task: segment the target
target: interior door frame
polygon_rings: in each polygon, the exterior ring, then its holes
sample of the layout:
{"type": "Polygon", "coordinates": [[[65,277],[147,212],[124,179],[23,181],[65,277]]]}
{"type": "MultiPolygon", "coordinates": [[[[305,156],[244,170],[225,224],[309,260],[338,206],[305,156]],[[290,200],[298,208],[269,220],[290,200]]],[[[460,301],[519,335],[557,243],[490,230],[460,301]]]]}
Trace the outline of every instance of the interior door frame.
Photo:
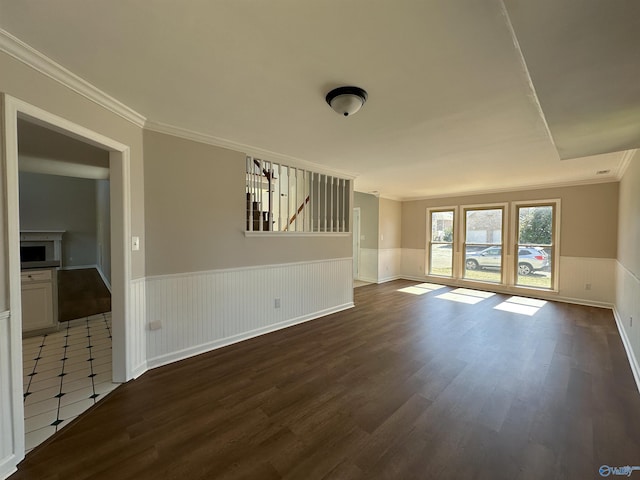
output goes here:
{"type": "Polygon", "coordinates": [[[129,323],[131,280],[131,252],[129,246],[131,231],[130,147],[126,145],[6,94],[2,94],[3,119],[3,149],[6,196],[6,223],[7,261],[8,267],[7,284],[10,319],[10,375],[7,383],[11,383],[12,441],[14,460],[21,461],[24,456],[24,418],[22,364],[22,327],[20,261],[18,146],[18,118],[23,119],[97,147],[109,151],[110,179],[112,290],[112,342],[113,350],[112,369],[114,382],[124,382],[134,377],[134,368],[132,364],[133,334],[128,333],[129,323]]]}

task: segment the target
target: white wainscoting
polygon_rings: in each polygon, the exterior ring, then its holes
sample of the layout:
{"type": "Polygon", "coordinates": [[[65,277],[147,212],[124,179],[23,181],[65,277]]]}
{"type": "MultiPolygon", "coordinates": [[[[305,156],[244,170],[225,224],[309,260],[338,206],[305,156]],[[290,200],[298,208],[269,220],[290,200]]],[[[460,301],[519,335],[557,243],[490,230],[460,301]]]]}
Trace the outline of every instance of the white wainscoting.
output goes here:
{"type": "Polygon", "coordinates": [[[353,306],[352,270],[352,257],[338,259],[192,273],[147,278],[146,286],[147,340],[147,366],[151,368],[169,363],[249,338],[349,308],[353,306]],[[276,299],[280,300],[280,307],[276,308],[276,299]]]}
{"type": "Polygon", "coordinates": [[[423,280],[425,277],[425,261],[426,249],[413,249],[403,248],[401,251],[401,259],[400,274],[403,278],[410,279],[423,280]]]}
{"type": "Polygon", "coordinates": [[[378,249],[362,248],[360,250],[359,280],[374,283],[378,283],[378,249]]]}
{"type": "Polygon", "coordinates": [[[558,299],[564,301],[612,307],[615,301],[615,259],[561,256],[559,267],[559,286],[558,299]]]}
{"type": "Polygon", "coordinates": [[[130,282],[130,295],[129,318],[130,326],[127,330],[129,349],[131,357],[132,373],[133,379],[144,373],[147,369],[147,334],[146,301],[146,281],[144,277],[139,279],[135,279],[130,282]]]}
{"type": "Polygon", "coordinates": [[[378,283],[381,283],[401,278],[402,248],[385,248],[378,250],[378,283]]]}
{"type": "Polygon", "coordinates": [[[24,433],[23,429],[24,423],[23,401],[22,396],[23,389],[22,382],[22,359],[18,358],[20,363],[17,369],[15,363],[18,359],[12,347],[11,316],[9,311],[0,312],[0,386],[0,434],[0,478],[6,478],[15,471],[18,462],[22,460],[24,453],[24,433]],[[19,368],[19,376],[15,373],[19,368]]]}
{"type": "Polygon", "coordinates": [[[616,297],[614,311],[615,318],[626,350],[638,389],[640,390],[640,302],[640,279],[619,262],[616,262],[616,297]]]}

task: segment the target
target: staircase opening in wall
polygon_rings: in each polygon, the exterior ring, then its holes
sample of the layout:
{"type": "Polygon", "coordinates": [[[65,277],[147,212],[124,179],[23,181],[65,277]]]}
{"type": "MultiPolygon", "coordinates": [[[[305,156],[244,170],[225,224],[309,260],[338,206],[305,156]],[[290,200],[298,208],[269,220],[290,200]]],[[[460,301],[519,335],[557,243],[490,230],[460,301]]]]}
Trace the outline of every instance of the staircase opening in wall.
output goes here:
{"type": "Polygon", "coordinates": [[[246,232],[284,232],[348,233],[350,221],[349,217],[350,209],[351,183],[349,179],[319,173],[300,168],[280,164],[251,157],[246,158],[246,232]]]}

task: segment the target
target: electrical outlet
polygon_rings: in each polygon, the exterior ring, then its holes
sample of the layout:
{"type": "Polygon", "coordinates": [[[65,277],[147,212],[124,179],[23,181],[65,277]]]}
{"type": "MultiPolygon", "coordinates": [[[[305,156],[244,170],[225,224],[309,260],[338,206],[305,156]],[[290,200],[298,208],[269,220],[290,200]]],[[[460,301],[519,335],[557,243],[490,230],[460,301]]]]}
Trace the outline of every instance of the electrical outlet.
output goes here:
{"type": "Polygon", "coordinates": [[[281,301],[280,298],[275,298],[274,303],[274,308],[279,309],[281,305],[281,301]]]}
{"type": "Polygon", "coordinates": [[[592,284],[590,283],[586,283],[585,286],[585,290],[591,290],[592,284]]]}
{"type": "Polygon", "coordinates": [[[162,328],[162,324],[161,321],[151,321],[148,326],[149,328],[149,330],[158,330],[162,328]]]}

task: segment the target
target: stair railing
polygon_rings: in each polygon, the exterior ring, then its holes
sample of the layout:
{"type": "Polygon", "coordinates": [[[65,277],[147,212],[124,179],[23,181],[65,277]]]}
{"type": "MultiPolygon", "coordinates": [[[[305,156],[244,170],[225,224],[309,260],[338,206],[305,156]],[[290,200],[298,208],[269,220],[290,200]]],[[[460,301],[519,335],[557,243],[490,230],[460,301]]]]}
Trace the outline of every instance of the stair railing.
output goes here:
{"type": "Polygon", "coordinates": [[[310,196],[308,195],[298,208],[296,212],[294,214],[290,219],[288,223],[289,224],[285,226],[284,231],[288,230],[290,225],[294,224],[293,223],[304,208],[306,204],[308,204],[310,200],[310,196]]]}

